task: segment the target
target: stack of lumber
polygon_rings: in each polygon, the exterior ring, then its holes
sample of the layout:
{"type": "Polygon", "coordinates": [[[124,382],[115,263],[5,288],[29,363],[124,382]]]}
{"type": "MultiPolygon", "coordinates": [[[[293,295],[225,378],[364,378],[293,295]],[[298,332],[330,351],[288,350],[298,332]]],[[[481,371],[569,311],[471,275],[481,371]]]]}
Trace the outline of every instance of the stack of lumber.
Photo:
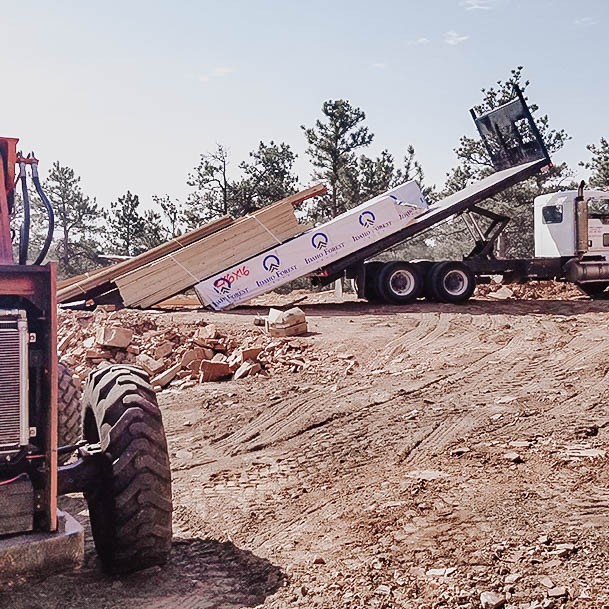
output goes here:
{"type": "Polygon", "coordinates": [[[92,299],[116,290],[115,279],[129,272],[164,256],[169,255],[199,240],[232,224],[234,220],[229,216],[223,216],[181,236],[175,238],[131,259],[60,282],[57,296],[59,303],[71,302],[75,300],[92,299]]]}
{"type": "Polygon", "coordinates": [[[200,281],[277,245],[301,233],[311,227],[298,223],[292,203],[283,201],[264,208],[253,214],[238,220],[228,227],[163,258],[116,279],[116,284],[126,307],[147,308],[176,294],[183,292],[200,281]]]}
{"type": "Polygon", "coordinates": [[[128,260],[61,282],[58,288],[58,303],[65,303],[83,300],[100,304],[121,304],[128,307],[144,308],[152,306],[189,289],[198,282],[277,245],[309,229],[308,225],[300,224],[294,214],[294,206],[312,197],[324,194],[327,189],[322,185],[316,185],[279,201],[236,221],[229,216],[225,216],[128,260]]]}

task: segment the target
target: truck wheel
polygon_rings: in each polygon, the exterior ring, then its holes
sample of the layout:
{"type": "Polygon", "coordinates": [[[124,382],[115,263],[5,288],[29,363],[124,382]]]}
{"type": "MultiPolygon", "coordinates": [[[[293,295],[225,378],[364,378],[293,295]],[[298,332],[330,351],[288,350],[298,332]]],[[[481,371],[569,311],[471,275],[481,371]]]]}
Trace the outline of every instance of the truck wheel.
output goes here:
{"type": "Polygon", "coordinates": [[[423,280],[419,270],[414,264],[402,261],[384,263],[377,276],[377,292],[384,301],[394,304],[405,304],[411,302],[421,296],[423,289],[423,280]]]}
{"type": "Polygon", "coordinates": [[[94,490],[84,494],[88,504],[92,532],[97,552],[105,569],[112,573],[122,574],[165,563],[171,547],[172,529],[171,477],[167,445],[161,415],[155,395],[144,372],[134,367],[114,365],[92,373],[87,381],[83,398],[83,434],[88,443],[99,443],[107,459],[105,470],[94,490]]]}
{"type": "Polygon", "coordinates": [[[579,289],[592,298],[599,296],[604,293],[609,284],[608,282],[595,282],[593,283],[577,284],[579,289]]]}
{"type": "Polygon", "coordinates": [[[447,261],[438,263],[433,267],[429,276],[429,289],[433,297],[440,302],[457,304],[465,302],[472,296],[476,285],[475,278],[471,270],[464,264],[460,262],[447,261]]]}
{"type": "MultiPolygon", "coordinates": [[[[77,443],[81,438],[81,393],[79,388],[73,378],[72,373],[64,363],[58,362],[58,393],[57,397],[58,411],[58,447],[73,445],[77,443]]],[[[66,454],[58,456],[58,463],[63,464],[69,460],[71,454],[66,454]]]]}
{"type": "Polygon", "coordinates": [[[365,263],[365,275],[364,294],[366,299],[370,302],[378,302],[380,298],[377,288],[377,283],[378,279],[377,276],[384,263],[380,261],[373,261],[365,263]]]}

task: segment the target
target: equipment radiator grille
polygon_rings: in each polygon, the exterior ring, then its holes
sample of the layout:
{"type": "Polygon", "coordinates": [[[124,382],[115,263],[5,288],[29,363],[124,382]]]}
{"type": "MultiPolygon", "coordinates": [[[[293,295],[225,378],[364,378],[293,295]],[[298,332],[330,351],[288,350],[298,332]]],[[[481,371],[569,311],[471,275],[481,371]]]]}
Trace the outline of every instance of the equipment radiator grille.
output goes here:
{"type": "Polygon", "coordinates": [[[20,354],[20,334],[14,322],[12,329],[5,327],[9,324],[4,324],[0,328],[0,448],[18,446],[20,442],[21,419],[20,414],[20,373],[21,369],[20,354]]]}

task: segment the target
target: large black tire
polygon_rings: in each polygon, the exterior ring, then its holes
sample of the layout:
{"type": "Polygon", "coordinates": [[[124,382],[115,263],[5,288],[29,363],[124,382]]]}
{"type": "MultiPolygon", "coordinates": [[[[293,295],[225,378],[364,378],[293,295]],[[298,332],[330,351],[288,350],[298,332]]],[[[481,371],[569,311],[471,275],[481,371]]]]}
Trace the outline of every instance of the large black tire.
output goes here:
{"type": "Polygon", "coordinates": [[[172,533],[172,507],[170,467],[167,446],[161,414],[147,376],[141,369],[116,364],[90,374],[83,395],[83,435],[89,443],[99,443],[107,459],[105,470],[96,488],[84,495],[88,503],[92,532],[97,552],[105,569],[111,573],[122,574],[165,563],[170,552],[172,533]]]}
{"type": "MultiPolygon", "coordinates": [[[[73,445],[77,443],[81,438],[81,421],[82,417],[81,392],[72,375],[72,373],[64,363],[58,362],[58,395],[57,399],[58,407],[58,423],[57,427],[58,431],[58,447],[73,445]]],[[[66,454],[58,456],[58,463],[63,464],[70,458],[71,454],[66,454]]]]}
{"type": "Polygon", "coordinates": [[[415,300],[421,296],[424,288],[423,279],[419,268],[410,262],[399,261],[385,263],[378,273],[377,278],[377,290],[379,295],[383,301],[394,304],[406,304],[415,300]]]}
{"type": "Polygon", "coordinates": [[[457,304],[465,302],[473,295],[476,285],[475,277],[470,269],[463,263],[454,261],[438,262],[431,270],[428,276],[427,289],[433,299],[439,302],[457,304]]]}

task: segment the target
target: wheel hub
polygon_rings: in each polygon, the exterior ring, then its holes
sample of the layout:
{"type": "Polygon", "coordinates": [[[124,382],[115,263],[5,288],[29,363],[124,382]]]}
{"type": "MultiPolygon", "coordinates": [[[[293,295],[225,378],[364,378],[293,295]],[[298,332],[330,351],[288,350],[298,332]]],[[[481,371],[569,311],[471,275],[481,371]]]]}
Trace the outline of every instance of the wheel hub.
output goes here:
{"type": "Polygon", "coordinates": [[[447,293],[448,293],[452,296],[460,296],[465,292],[468,286],[468,279],[465,273],[460,270],[452,270],[444,277],[444,287],[447,293]]]}
{"type": "Polygon", "coordinates": [[[390,281],[391,290],[397,295],[402,296],[407,296],[412,292],[415,286],[415,280],[410,272],[403,270],[399,270],[392,274],[390,281]]]}

